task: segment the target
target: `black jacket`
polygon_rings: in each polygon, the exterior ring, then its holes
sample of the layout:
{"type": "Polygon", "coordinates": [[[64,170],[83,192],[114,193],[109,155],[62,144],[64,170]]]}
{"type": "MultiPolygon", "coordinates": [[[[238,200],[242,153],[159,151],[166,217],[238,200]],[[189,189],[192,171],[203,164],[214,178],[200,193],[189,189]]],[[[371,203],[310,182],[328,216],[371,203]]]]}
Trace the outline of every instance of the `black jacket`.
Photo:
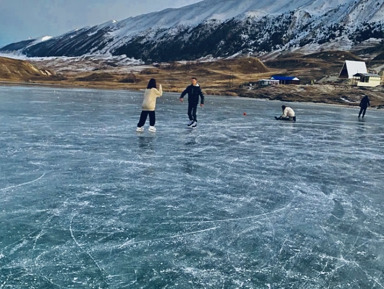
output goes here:
{"type": "Polygon", "coordinates": [[[188,101],[189,103],[198,104],[199,100],[199,95],[201,98],[201,104],[204,104],[204,96],[201,90],[201,87],[198,85],[195,86],[191,84],[182,92],[180,98],[183,98],[187,93],[188,95],[188,101]]]}
{"type": "Polygon", "coordinates": [[[364,96],[362,100],[361,101],[359,106],[362,108],[368,108],[366,107],[370,106],[370,102],[368,96],[364,96]]]}

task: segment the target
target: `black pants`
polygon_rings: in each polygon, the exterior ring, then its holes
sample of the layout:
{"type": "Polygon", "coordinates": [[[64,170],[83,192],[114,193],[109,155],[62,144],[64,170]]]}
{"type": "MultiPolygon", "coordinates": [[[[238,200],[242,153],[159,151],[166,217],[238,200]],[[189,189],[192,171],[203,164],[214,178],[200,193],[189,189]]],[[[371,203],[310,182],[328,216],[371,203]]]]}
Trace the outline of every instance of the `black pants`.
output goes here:
{"type": "Polygon", "coordinates": [[[198,103],[194,103],[190,102],[188,104],[188,114],[189,120],[194,121],[198,122],[197,121],[197,107],[198,103]]]}
{"type": "Polygon", "coordinates": [[[281,117],[275,117],[275,119],[280,120],[288,121],[292,121],[296,122],[296,116],[292,117],[285,117],[279,116],[281,117]]]}
{"type": "Polygon", "coordinates": [[[150,126],[155,126],[155,122],[156,120],[155,115],[155,111],[142,111],[140,117],[140,119],[137,125],[137,127],[141,127],[144,126],[145,123],[148,115],[149,115],[150,126]]]}
{"type": "Polygon", "coordinates": [[[366,112],[367,107],[361,107],[360,110],[358,117],[360,117],[361,113],[363,118],[364,117],[366,112]]]}

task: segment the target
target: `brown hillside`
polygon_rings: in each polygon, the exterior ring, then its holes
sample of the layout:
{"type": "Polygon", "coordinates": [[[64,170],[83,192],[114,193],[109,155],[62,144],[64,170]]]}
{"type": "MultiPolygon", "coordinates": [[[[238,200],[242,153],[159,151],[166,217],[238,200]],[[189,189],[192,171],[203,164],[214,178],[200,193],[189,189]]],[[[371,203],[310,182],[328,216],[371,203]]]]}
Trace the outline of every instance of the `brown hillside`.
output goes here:
{"type": "MultiPolygon", "coordinates": [[[[364,88],[352,87],[349,83],[339,79],[338,76],[345,60],[365,60],[369,69],[375,69],[381,73],[384,62],[379,60],[374,63],[370,61],[369,54],[359,54],[360,56],[344,51],[323,51],[308,55],[297,53],[284,53],[266,58],[264,63],[257,58],[251,57],[246,57],[223,60],[163,63],[152,65],[132,66],[106,65],[102,62],[85,63],[81,61],[66,62],[66,60],[48,59],[33,63],[42,70],[56,71],[61,74],[55,77],[35,79],[33,82],[41,84],[117,89],[141,89],[145,88],[150,78],[154,78],[163,85],[164,91],[180,93],[190,82],[190,77],[197,77],[200,84],[205,94],[242,96],[283,100],[284,101],[300,101],[333,103],[351,105],[357,105],[362,94],[368,94],[372,101],[372,105],[378,107],[384,106],[384,92],[382,86],[375,88],[364,88]],[[255,85],[248,85],[264,78],[269,78],[275,74],[297,76],[301,81],[301,85],[259,88],[255,85]]],[[[375,52],[372,58],[376,57],[379,53],[375,52]]]]}
{"type": "Polygon", "coordinates": [[[265,66],[258,58],[250,57],[243,58],[239,58],[226,60],[220,60],[209,62],[190,62],[186,64],[173,64],[157,71],[157,78],[164,83],[168,82],[171,90],[178,91],[186,85],[189,81],[190,77],[197,77],[199,81],[204,87],[207,93],[212,94],[221,94],[229,88],[238,86],[245,82],[253,81],[270,74],[270,69],[265,66]]]}
{"type": "MultiPolygon", "coordinates": [[[[271,69],[285,75],[296,76],[300,79],[302,85],[281,85],[277,87],[269,87],[259,88],[251,90],[247,89],[241,89],[237,90],[237,95],[260,98],[288,101],[303,101],[331,103],[350,105],[358,105],[363,94],[368,94],[371,100],[371,105],[377,107],[382,107],[384,104],[384,91],[382,87],[370,88],[362,88],[350,85],[348,81],[340,80],[338,76],[345,60],[366,61],[369,69],[375,68],[369,65],[369,61],[363,59],[349,52],[343,51],[324,51],[308,55],[294,54],[289,54],[281,55],[274,59],[264,62],[271,69]]],[[[384,62],[378,62],[382,66],[384,62]]]]}
{"type": "Polygon", "coordinates": [[[337,78],[345,60],[349,60],[364,61],[364,60],[349,52],[341,51],[325,51],[307,55],[295,54],[288,54],[282,55],[272,60],[266,62],[267,66],[274,69],[282,70],[284,74],[300,77],[302,83],[311,83],[311,81],[318,81],[325,77],[333,76],[337,78]]]}
{"type": "Polygon", "coordinates": [[[0,81],[29,81],[35,79],[46,78],[53,74],[47,70],[42,70],[37,68],[37,67],[26,61],[20,60],[11,59],[11,58],[0,57],[0,81]]]}
{"type": "Polygon", "coordinates": [[[372,60],[374,61],[383,61],[384,59],[384,52],[381,53],[372,60]]]}
{"type": "Polygon", "coordinates": [[[89,75],[82,77],[77,78],[76,80],[81,81],[91,81],[89,82],[96,81],[111,81],[115,78],[114,77],[113,75],[109,73],[102,72],[100,73],[93,73],[89,75]]]}

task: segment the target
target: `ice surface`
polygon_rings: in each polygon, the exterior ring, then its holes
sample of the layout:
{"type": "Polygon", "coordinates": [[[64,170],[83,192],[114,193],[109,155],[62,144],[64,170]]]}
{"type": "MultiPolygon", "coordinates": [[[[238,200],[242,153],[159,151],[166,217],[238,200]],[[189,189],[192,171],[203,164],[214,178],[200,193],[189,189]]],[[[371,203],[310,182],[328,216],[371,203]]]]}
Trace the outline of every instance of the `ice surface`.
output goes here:
{"type": "Polygon", "coordinates": [[[165,94],[157,103],[157,132],[137,134],[135,128],[139,117],[142,92],[44,88],[2,86],[0,92],[0,288],[349,288],[384,288],[384,217],[383,213],[384,161],[384,115],[382,111],[369,109],[364,120],[357,120],[358,109],[337,106],[291,103],[297,114],[298,122],[292,123],[273,120],[280,113],[281,102],[207,96],[205,108],[198,111],[199,127],[194,130],[187,129],[186,104],[178,102],[178,94],[165,94]]]}

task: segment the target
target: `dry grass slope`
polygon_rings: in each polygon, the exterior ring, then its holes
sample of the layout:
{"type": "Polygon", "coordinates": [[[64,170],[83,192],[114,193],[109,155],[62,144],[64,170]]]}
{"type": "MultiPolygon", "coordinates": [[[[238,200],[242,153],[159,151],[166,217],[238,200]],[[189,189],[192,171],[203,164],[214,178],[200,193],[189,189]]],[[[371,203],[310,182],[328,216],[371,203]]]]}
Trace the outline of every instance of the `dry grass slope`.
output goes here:
{"type": "Polygon", "coordinates": [[[37,68],[37,67],[26,61],[12,59],[10,58],[0,57],[0,80],[3,81],[31,81],[29,80],[44,78],[52,76],[51,72],[47,70],[42,70],[37,68]]]}
{"type": "MultiPolygon", "coordinates": [[[[23,61],[0,58],[0,80],[7,81],[35,83],[41,85],[71,86],[108,89],[141,89],[145,88],[150,78],[156,78],[157,82],[162,84],[165,91],[180,93],[190,82],[190,77],[197,77],[206,95],[226,95],[273,99],[287,101],[298,101],[317,102],[350,105],[357,105],[363,94],[369,94],[373,106],[384,107],[384,93],[383,86],[375,88],[362,88],[354,87],[337,78],[345,60],[365,60],[349,52],[339,51],[324,51],[309,55],[294,53],[287,53],[279,55],[272,59],[265,59],[264,64],[260,59],[253,57],[248,57],[211,61],[199,61],[164,63],[153,66],[149,65],[140,68],[136,67],[117,67],[101,65],[84,71],[84,65],[80,63],[82,70],[67,70],[55,76],[47,76],[48,72],[59,68],[48,61],[30,63],[23,61]],[[300,77],[301,85],[280,85],[276,87],[270,87],[251,89],[246,85],[264,78],[268,78],[275,74],[289,75],[300,77]]],[[[384,67],[384,60],[375,60],[375,67],[384,67]]],[[[372,67],[373,63],[366,60],[368,67],[372,67]]]]}

